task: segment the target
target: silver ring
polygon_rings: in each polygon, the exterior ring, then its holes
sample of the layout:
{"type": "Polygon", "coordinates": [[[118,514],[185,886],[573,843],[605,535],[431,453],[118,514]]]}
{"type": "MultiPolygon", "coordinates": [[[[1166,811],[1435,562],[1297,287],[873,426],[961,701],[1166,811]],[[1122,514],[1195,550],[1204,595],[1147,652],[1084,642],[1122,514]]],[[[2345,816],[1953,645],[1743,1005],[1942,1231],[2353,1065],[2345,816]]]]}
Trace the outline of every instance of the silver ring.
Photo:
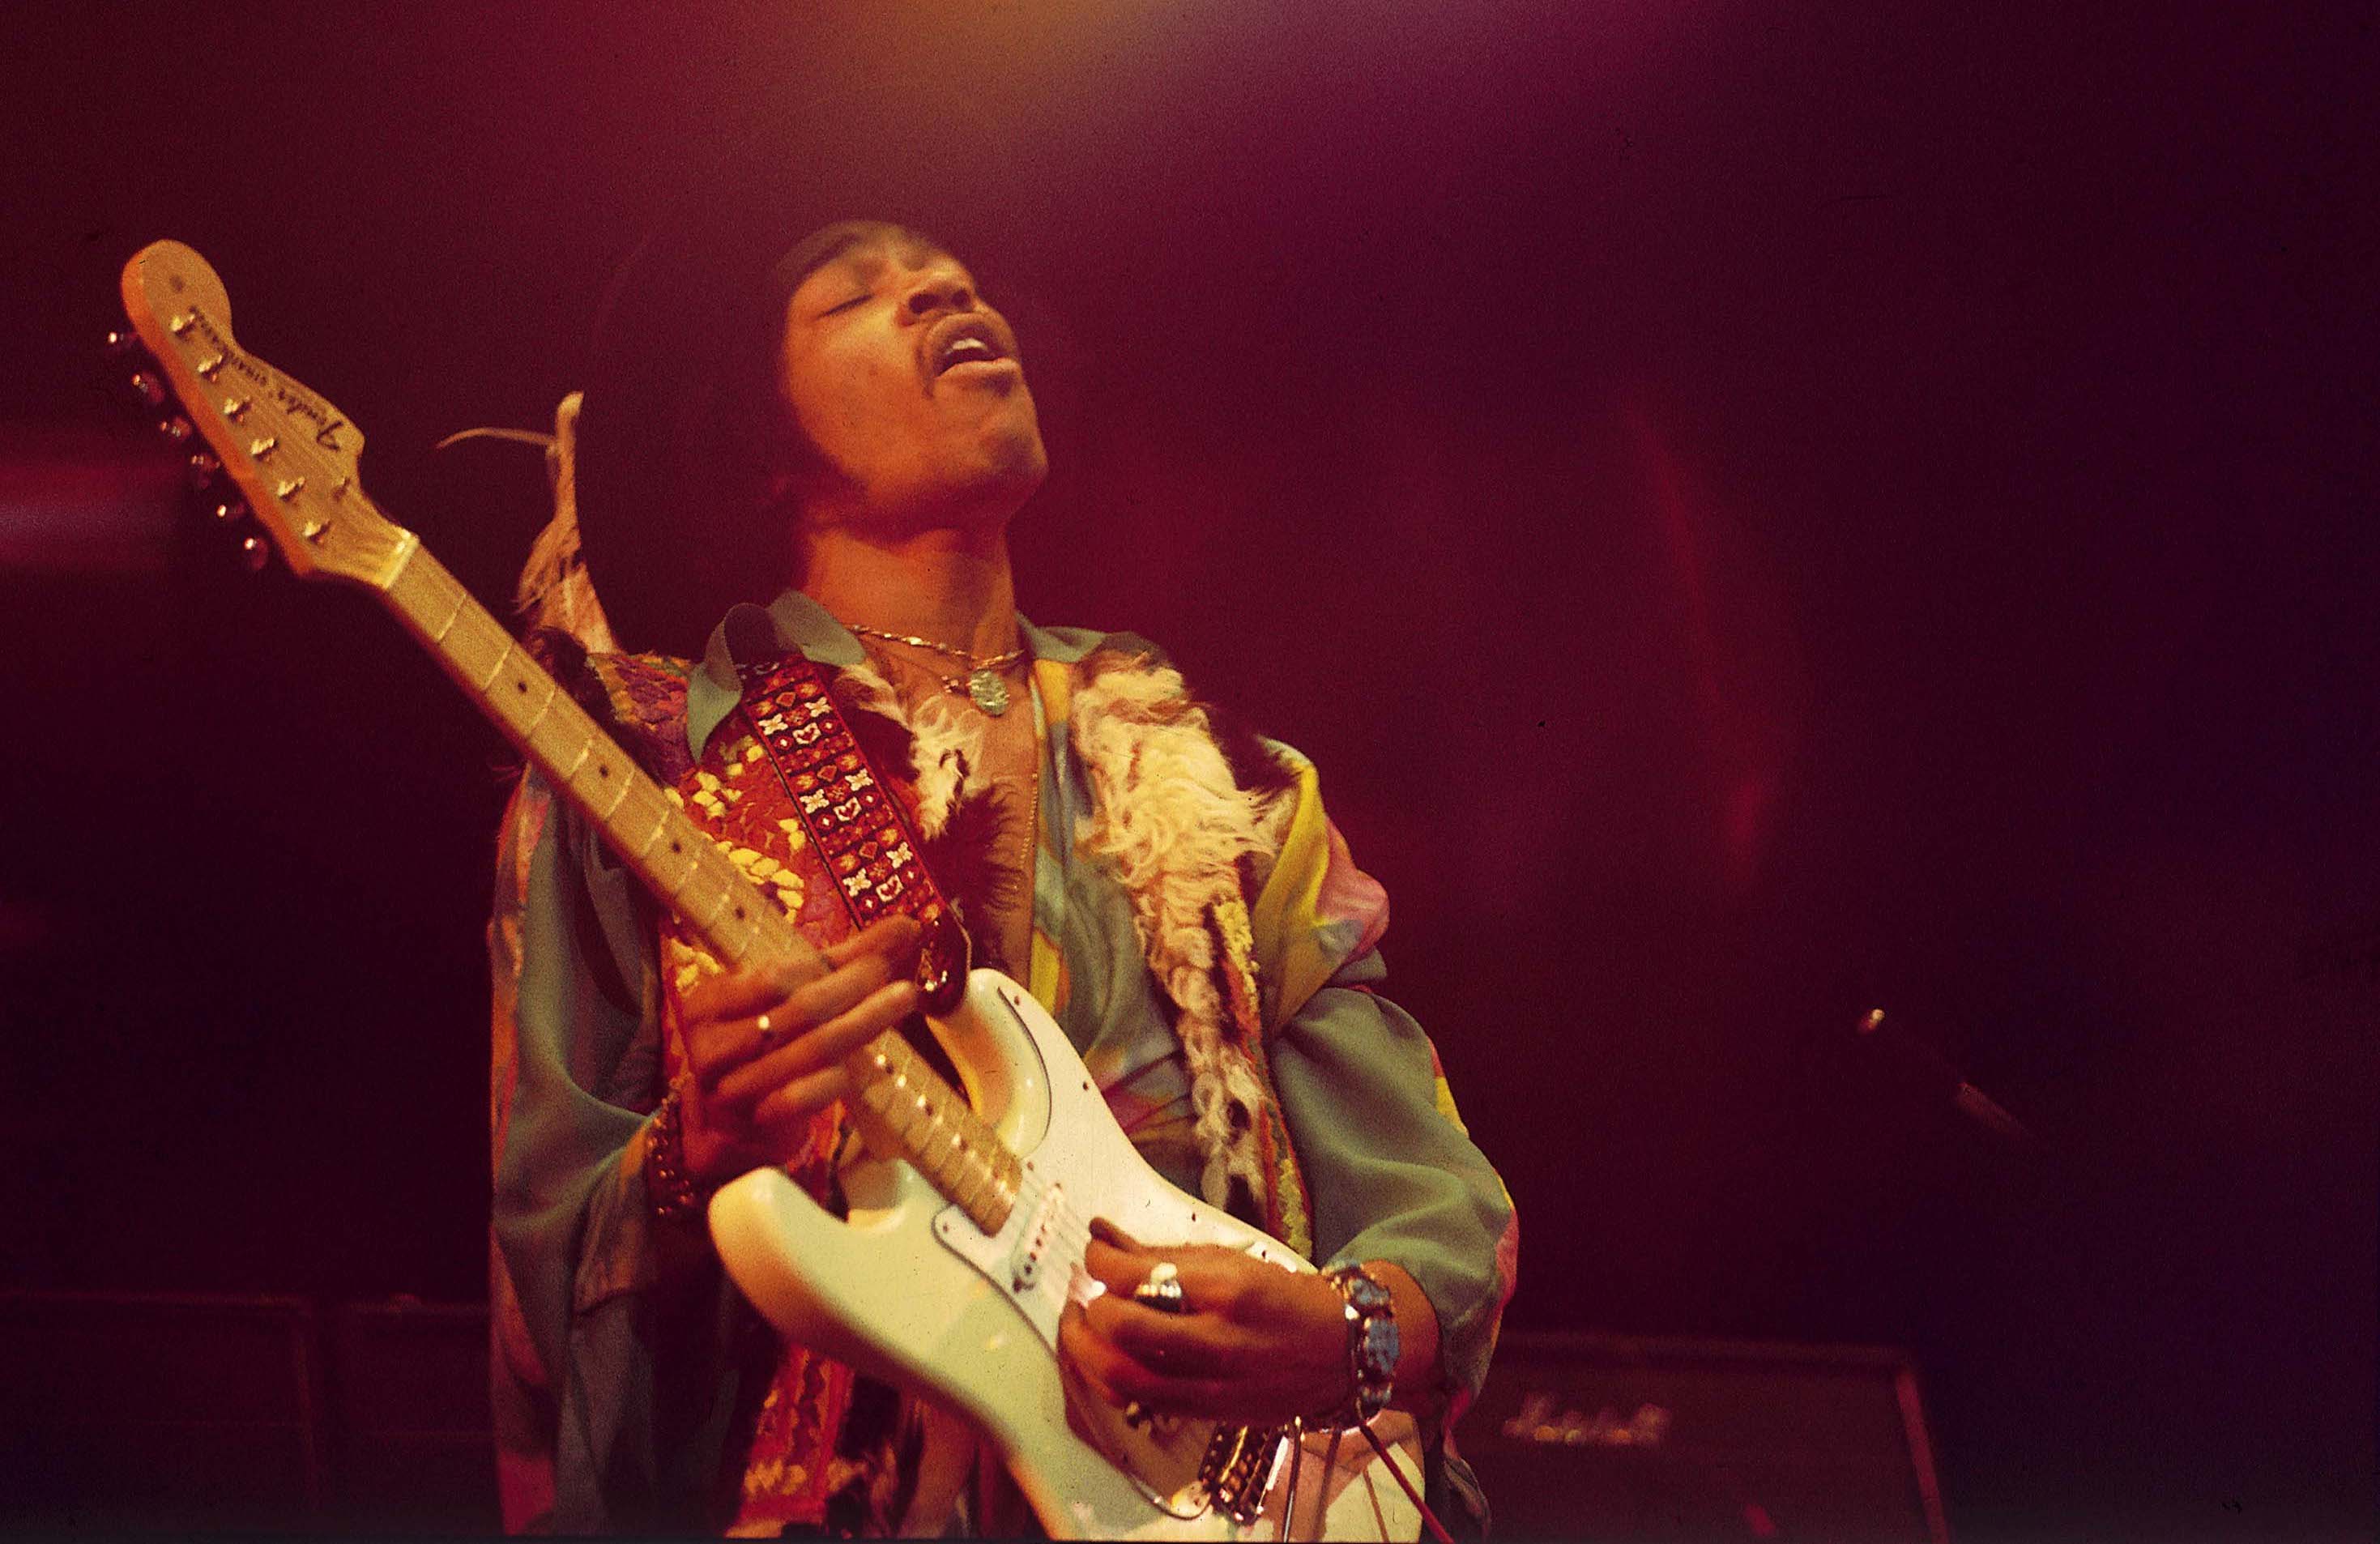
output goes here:
{"type": "Polygon", "coordinates": [[[1151,1269],[1147,1277],[1133,1289],[1132,1295],[1135,1302],[1169,1313],[1181,1313],[1186,1310],[1183,1287],[1180,1283],[1176,1265],[1171,1261],[1160,1261],[1151,1269]]]}

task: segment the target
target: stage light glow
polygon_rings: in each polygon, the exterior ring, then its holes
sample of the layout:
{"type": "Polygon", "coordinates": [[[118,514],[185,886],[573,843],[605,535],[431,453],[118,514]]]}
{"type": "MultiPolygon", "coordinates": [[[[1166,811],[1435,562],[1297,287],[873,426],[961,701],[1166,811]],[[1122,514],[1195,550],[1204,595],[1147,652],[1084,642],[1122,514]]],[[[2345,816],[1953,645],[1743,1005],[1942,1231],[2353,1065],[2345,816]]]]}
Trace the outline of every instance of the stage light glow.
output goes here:
{"type": "Polygon", "coordinates": [[[163,568],[186,486],[179,462],[127,447],[120,437],[75,429],[18,425],[0,429],[0,572],[69,574],[149,572],[163,568]]]}

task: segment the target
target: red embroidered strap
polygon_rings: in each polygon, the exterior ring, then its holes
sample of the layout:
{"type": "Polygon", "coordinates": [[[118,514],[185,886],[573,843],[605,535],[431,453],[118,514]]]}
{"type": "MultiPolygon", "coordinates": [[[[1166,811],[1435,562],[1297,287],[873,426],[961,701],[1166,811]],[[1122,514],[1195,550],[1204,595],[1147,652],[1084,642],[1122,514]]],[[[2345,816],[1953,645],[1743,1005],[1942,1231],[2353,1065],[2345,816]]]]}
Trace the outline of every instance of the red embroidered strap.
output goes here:
{"type": "Polygon", "coordinates": [[[947,1012],[964,991],[972,949],[965,930],[926,869],[905,811],[878,778],[814,663],[796,650],[770,664],[739,665],[742,711],[777,773],[814,847],[832,877],[856,930],[892,914],[911,916],[926,927],[915,980],[929,1011],[947,1012]]]}

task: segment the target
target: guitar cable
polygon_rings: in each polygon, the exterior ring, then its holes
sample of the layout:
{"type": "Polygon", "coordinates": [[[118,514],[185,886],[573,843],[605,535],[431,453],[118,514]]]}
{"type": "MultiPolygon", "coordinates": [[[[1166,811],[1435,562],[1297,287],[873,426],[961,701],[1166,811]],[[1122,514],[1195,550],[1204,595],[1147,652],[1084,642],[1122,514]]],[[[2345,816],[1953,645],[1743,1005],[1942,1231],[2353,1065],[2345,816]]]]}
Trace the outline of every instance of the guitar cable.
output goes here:
{"type": "MultiPolygon", "coordinates": [[[[1437,1544],[1454,1544],[1446,1528],[1403,1473],[1392,1452],[1367,1425],[1357,1427],[1418,1512],[1437,1544]]],[[[1303,1427],[1301,1422],[1292,1431],[1291,1466],[1286,1485],[1285,1501],[1281,1511],[1281,1538],[1289,1539],[1294,1524],[1305,1450],[1303,1427]]],[[[1328,1477],[1335,1471],[1338,1450],[1347,1428],[1334,1428],[1322,1460],[1325,1489],[1317,1530],[1327,1526],[1330,1503],[1328,1477]]],[[[1313,1537],[1321,1538],[1319,1530],[1313,1537]]]]}
{"type": "Polygon", "coordinates": [[[1419,1513],[1438,1544],[1454,1544],[1451,1536],[1411,1481],[1405,1476],[1391,1452],[1368,1425],[1358,1428],[1419,1513]]]}

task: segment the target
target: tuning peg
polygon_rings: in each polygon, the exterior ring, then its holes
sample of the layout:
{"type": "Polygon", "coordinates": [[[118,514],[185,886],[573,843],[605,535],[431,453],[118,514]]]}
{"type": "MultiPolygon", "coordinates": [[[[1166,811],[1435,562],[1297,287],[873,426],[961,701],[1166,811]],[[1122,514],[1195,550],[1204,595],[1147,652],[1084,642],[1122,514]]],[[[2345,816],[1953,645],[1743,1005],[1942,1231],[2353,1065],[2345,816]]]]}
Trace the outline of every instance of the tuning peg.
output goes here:
{"type": "Polygon", "coordinates": [[[145,350],[137,333],[128,327],[110,330],[105,335],[103,347],[105,353],[114,358],[128,358],[143,354],[145,350]]]}
{"type": "Polygon", "coordinates": [[[236,524],[249,517],[250,512],[244,501],[237,498],[230,498],[217,504],[212,512],[213,518],[220,523],[226,525],[236,524]]]}
{"type": "Polygon", "coordinates": [[[186,417],[176,414],[161,420],[158,424],[158,431],[167,440],[177,444],[187,443],[194,433],[193,426],[186,417]]]}
{"type": "Polygon", "coordinates": [[[238,547],[240,559],[246,568],[252,573],[259,572],[268,565],[271,554],[270,544],[261,536],[250,534],[242,538],[238,547]]]}
{"type": "Polygon", "coordinates": [[[222,471],[221,462],[212,453],[202,450],[190,455],[187,467],[187,473],[190,486],[195,490],[205,490],[222,471]]]}
{"type": "Polygon", "coordinates": [[[138,402],[152,407],[164,406],[168,394],[166,385],[162,378],[152,371],[144,370],[136,372],[129,377],[129,386],[138,402]]]}

